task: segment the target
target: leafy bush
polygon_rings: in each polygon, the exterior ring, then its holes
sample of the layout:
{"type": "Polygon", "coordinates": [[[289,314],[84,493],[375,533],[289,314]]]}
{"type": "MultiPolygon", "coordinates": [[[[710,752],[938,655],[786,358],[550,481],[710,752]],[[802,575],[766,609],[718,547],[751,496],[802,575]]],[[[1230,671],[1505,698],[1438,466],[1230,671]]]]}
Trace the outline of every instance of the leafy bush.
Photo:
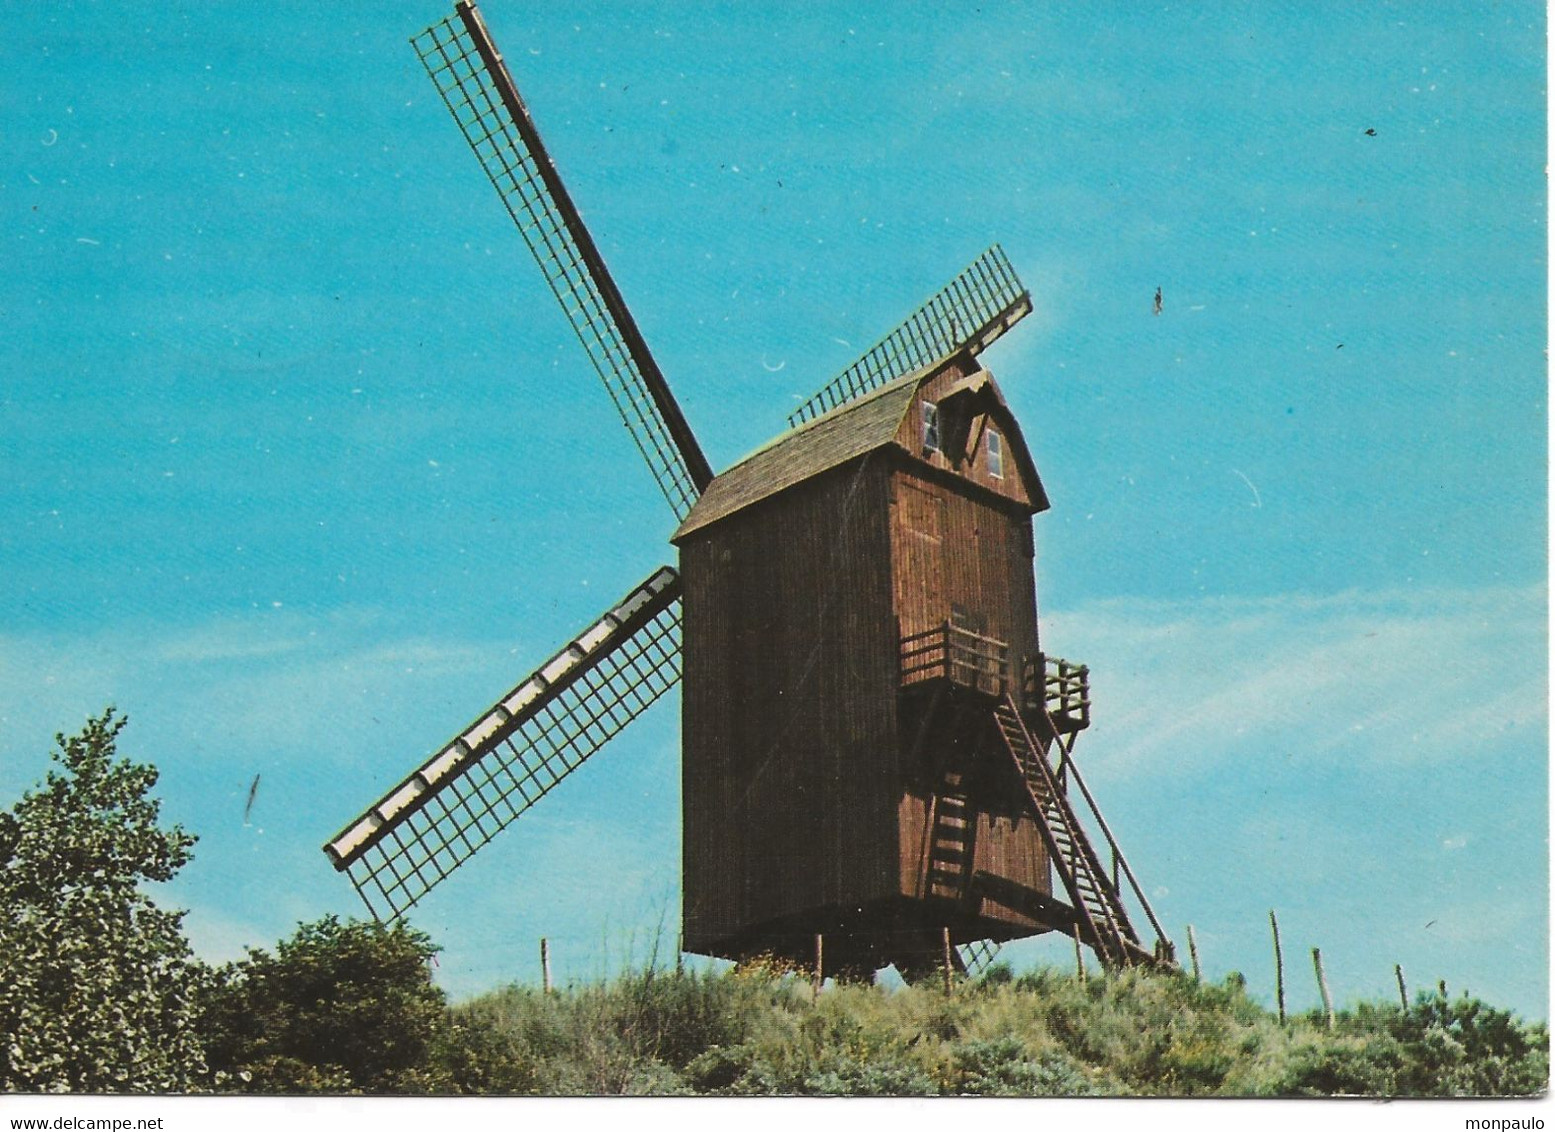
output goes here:
{"type": "Polygon", "coordinates": [[[445,1045],[445,997],[431,982],[428,965],[437,949],[425,934],[400,924],[391,927],[328,916],[312,924],[304,924],[272,954],[251,948],[247,960],[221,968],[205,995],[205,1029],[213,1086],[220,1090],[259,1093],[423,1093],[451,1088],[447,1075],[433,1065],[434,1053],[445,1045]]]}
{"type": "Polygon", "coordinates": [[[1483,1096],[1533,1093],[1548,1085],[1548,1027],[1524,1025],[1511,1014],[1465,996],[1453,1001],[1441,995],[1420,995],[1408,1011],[1393,1016],[1389,1032],[1402,1048],[1404,1065],[1399,1077],[1399,1095],[1483,1096]]]}

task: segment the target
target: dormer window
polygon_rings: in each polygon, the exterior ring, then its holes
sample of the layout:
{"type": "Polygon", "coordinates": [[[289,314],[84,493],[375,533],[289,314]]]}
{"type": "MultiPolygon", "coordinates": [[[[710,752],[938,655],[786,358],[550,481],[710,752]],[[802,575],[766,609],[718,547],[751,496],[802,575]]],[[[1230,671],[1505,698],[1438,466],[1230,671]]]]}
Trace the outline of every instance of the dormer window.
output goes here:
{"type": "Polygon", "coordinates": [[[1003,446],[1001,434],[989,427],[985,432],[986,438],[987,466],[989,474],[993,479],[1003,479],[1003,446]]]}
{"type": "Polygon", "coordinates": [[[937,404],[925,400],[922,404],[923,446],[925,452],[942,452],[939,427],[939,409],[937,404]]]}

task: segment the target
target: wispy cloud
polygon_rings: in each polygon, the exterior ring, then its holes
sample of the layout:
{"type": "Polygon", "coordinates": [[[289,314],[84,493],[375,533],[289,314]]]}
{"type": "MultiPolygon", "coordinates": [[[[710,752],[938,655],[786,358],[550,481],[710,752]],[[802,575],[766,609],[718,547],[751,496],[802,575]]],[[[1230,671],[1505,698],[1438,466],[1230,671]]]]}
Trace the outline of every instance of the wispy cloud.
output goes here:
{"type": "Polygon", "coordinates": [[[1338,752],[1405,764],[1438,763],[1485,750],[1507,735],[1541,736],[1547,715],[1545,596],[1542,589],[1402,591],[1179,602],[1108,601],[1048,615],[1047,648],[1091,663],[1098,706],[1093,758],[1100,766],[1127,766],[1132,773],[1231,759],[1273,747],[1301,761],[1331,760],[1338,752]]]}

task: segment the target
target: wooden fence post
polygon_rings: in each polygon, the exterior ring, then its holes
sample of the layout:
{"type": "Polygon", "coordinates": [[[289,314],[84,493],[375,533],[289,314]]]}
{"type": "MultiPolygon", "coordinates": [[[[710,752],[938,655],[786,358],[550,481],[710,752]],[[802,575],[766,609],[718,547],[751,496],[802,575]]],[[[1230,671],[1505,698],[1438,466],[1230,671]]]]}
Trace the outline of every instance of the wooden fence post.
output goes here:
{"type": "Polygon", "coordinates": [[[1332,1002],[1322,963],[1320,949],[1315,946],[1312,951],[1313,962],[1325,1012],[1327,1029],[1333,1030],[1335,1020],[1332,1002]]]}
{"type": "Polygon", "coordinates": [[[1083,958],[1083,953],[1078,935],[1073,937],[1077,970],[1077,978],[1082,985],[1087,982],[1087,974],[1083,958]]]}
{"type": "Polygon", "coordinates": [[[812,985],[812,1001],[817,1001],[824,979],[823,952],[823,937],[821,933],[817,933],[815,937],[815,967],[812,985]]]}
{"type": "Polygon", "coordinates": [[[1200,961],[1193,927],[1190,923],[1187,927],[1187,936],[1190,956],[1194,979],[1196,983],[1202,981],[1200,961]]]}
{"type": "Polygon", "coordinates": [[[952,950],[950,930],[947,925],[943,929],[944,988],[947,994],[951,993],[952,987],[952,950]]]}
{"type": "Polygon", "coordinates": [[[1409,1008],[1409,1004],[1404,973],[1400,964],[1395,964],[1395,973],[1402,1009],[1407,1012],[1409,1008]]]}
{"type": "Polygon", "coordinates": [[[543,987],[544,993],[548,995],[552,993],[552,981],[549,948],[547,938],[543,937],[540,940],[540,952],[542,969],[543,987]]]}
{"type": "Polygon", "coordinates": [[[1279,1022],[1283,1025],[1286,1021],[1286,1014],[1283,971],[1283,961],[1278,924],[1275,911],[1271,909],[1270,918],[1273,940],[1276,974],[1276,990],[1279,1022]]]}

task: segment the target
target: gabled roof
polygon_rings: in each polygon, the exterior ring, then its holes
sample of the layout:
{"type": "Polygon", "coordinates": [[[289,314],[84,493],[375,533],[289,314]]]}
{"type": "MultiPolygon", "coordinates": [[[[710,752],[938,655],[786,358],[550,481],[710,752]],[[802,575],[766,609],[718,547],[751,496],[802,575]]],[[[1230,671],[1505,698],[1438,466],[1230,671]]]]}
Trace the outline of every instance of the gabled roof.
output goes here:
{"type": "MultiPolygon", "coordinates": [[[[902,422],[920,386],[945,370],[952,358],[945,358],[896,379],[790,431],[784,432],[713,479],[671,538],[672,543],[764,499],[865,454],[897,442],[902,422]]],[[[986,391],[1014,432],[1016,456],[1035,488],[1034,501],[1039,511],[1048,505],[1015,424],[997,393],[988,387],[987,375],[980,372],[966,377],[969,391],[986,391]]]]}
{"type": "Polygon", "coordinates": [[[765,498],[893,441],[899,425],[921,381],[944,363],[940,362],[892,381],[771,440],[715,478],[671,537],[672,542],[765,498]]]}

